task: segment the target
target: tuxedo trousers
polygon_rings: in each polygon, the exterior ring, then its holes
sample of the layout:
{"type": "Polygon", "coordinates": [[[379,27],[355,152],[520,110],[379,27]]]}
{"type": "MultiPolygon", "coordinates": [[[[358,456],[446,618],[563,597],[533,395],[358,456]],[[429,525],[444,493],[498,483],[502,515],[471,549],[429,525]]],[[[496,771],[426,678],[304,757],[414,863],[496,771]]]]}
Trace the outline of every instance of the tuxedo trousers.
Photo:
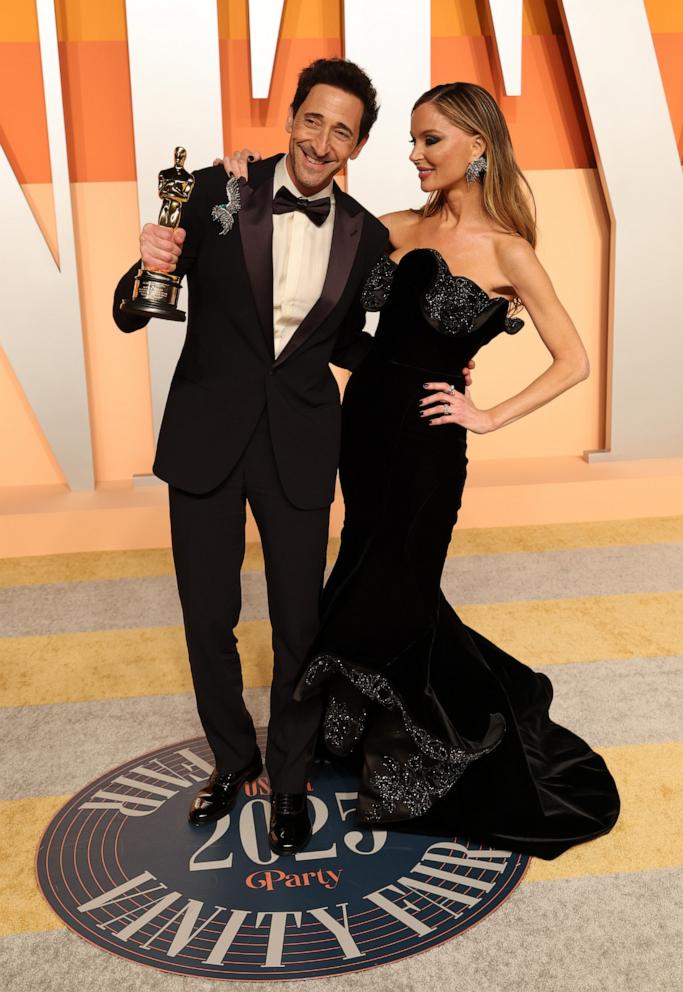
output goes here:
{"type": "Polygon", "coordinates": [[[266,766],[274,792],[303,792],[312,759],[321,715],[320,701],[295,702],[292,695],[317,631],[328,535],[329,507],[305,510],[294,507],[281,486],[266,417],[264,412],[238,464],[223,483],[209,493],[197,495],[169,486],[172,547],[198,713],[220,772],[237,771],[248,765],[257,747],[253,722],[244,702],[242,673],[235,632],[241,609],[241,568],[245,551],[246,502],[250,504],[262,542],[274,658],[266,755],[266,766]]]}

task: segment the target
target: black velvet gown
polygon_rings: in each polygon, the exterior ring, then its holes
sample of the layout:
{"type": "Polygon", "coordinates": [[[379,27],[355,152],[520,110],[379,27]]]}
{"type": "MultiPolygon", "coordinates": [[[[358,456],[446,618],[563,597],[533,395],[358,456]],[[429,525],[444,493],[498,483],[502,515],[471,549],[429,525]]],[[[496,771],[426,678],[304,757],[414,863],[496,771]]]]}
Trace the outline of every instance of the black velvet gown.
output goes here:
{"type": "Polygon", "coordinates": [[[614,781],[603,761],[580,737],[550,721],[551,683],[462,623],[439,589],[441,576],[466,477],[466,430],[456,425],[431,426],[418,410],[424,383],[443,381],[465,390],[461,370],[476,352],[501,332],[516,333],[523,322],[509,316],[505,298],[491,298],[468,278],[452,276],[439,252],[416,248],[397,263],[383,257],[373,271],[363,293],[366,310],[382,310],[372,354],[351,377],[344,396],[340,475],[345,503],[345,519],[339,556],[325,589],[321,629],[297,690],[298,699],[317,693],[326,697],[322,735],[327,751],[340,758],[355,754],[360,774],[358,814],[363,822],[425,832],[467,835],[518,852],[549,858],[608,831],[618,818],[619,800],[614,781]]]}

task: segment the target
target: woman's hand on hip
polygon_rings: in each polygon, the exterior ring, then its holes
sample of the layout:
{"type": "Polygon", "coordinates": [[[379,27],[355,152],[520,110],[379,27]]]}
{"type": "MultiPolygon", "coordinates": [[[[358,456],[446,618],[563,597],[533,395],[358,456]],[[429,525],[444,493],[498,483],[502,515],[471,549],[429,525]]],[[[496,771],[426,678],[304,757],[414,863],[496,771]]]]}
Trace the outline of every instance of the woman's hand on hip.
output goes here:
{"type": "Polygon", "coordinates": [[[464,394],[459,392],[449,382],[424,383],[425,390],[430,394],[420,400],[420,415],[429,421],[430,426],[437,426],[449,424],[457,424],[475,433],[482,434],[492,431],[495,427],[490,411],[478,409],[474,404],[467,387],[464,394]]]}

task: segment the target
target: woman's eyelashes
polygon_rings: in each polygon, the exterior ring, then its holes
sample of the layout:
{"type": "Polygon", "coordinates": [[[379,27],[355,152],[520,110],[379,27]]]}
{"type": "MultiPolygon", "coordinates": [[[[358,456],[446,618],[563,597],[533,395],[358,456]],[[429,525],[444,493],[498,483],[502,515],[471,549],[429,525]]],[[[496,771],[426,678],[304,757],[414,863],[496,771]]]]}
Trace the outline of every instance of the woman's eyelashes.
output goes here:
{"type": "MultiPolygon", "coordinates": [[[[439,136],[429,135],[424,138],[424,143],[427,145],[433,145],[437,143],[442,140],[439,136]]],[[[411,136],[408,142],[415,147],[416,142],[415,138],[411,136]]]]}

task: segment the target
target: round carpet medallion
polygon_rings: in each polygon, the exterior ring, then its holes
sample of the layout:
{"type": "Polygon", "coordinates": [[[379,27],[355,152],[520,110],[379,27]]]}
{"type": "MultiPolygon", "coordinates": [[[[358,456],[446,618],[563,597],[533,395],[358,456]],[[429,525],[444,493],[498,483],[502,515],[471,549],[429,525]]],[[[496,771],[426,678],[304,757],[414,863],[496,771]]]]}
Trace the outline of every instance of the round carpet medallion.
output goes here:
{"type": "Polygon", "coordinates": [[[354,820],[356,779],[328,764],[317,764],[309,798],[314,834],[306,850],[293,857],[278,857],[268,850],[269,786],[265,777],[245,786],[233,811],[216,823],[198,828],[187,823],[187,810],[193,794],[212,770],[211,754],[203,738],[170,745],[127,762],[86,787],[53,818],[40,844],[37,863],[39,883],[48,902],[69,928],[96,945],[122,957],[166,971],[211,979],[249,981],[325,977],[381,965],[424,951],[463,932],[495,909],[522,880],[529,858],[460,838],[433,837],[358,827],[354,820]]]}

